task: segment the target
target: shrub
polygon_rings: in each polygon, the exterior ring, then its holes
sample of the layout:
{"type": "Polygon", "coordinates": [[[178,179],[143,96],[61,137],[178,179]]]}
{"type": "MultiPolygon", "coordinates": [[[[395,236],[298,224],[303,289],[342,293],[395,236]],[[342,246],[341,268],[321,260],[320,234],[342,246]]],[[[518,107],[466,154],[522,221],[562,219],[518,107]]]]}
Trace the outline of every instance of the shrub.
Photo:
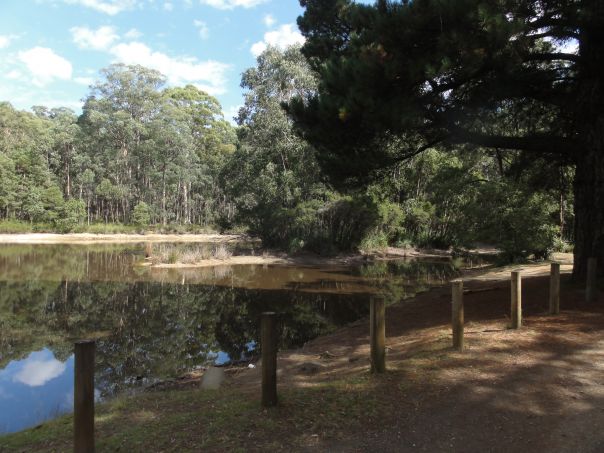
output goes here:
{"type": "Polygon", "coordinates": [[[53,221],[58,232],[65,233],[71,232],[84,222],[86,215],[86,204],[81,200],[75,199],[71,199],[65,202],[61,208],[61,215],[53,221]]]}
{"type": "Polygon", "coordinates": [[[149,225],[151,218],[151,210],[149,206],[145,202],[141,201],[134,208],[132,214],[132,222],[136,225],[142,227],[146,227],[149,225]]]}
{"type": "Polygon", "coordinates": [[[533,255],[537,258],[546,258],[554,249],[555,241],[558,236],[558,228],[554,221],[556,210],[555,201],[546,194],[531,192],[522,189],[511,183],[490,183],[483,185],[478,195],[467,207],[466,221],[458,226],[459,233],[465,243],[477,242],[482,241],[493,244],[501,250],[504,259],[509,262],[526,259],[529,255],[533,255]]]}

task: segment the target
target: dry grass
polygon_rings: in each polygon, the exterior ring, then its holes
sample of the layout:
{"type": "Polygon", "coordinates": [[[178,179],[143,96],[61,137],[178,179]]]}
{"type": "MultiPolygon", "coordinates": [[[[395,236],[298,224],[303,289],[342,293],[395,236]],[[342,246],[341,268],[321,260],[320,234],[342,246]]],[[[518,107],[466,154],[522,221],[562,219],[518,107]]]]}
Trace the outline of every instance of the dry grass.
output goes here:
{"type": "Polygon", "coordinates": [[[232,253],[225,244],[219,244],[213,247],[206,245],[200,245],[183,249],[169,244],[158,246],[151,257],[152,264],[174,264],[178,263],[187,264],[194,264],[211,259],[226,260],[232,256],[232,253]]]}

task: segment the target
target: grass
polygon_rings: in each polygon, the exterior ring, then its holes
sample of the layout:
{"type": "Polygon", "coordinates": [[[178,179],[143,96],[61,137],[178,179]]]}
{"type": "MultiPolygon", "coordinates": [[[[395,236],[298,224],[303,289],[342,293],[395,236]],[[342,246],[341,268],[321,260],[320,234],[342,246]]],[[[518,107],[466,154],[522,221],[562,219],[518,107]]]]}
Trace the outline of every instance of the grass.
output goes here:
{"type": "MultiPolygon", "coordinates": [[[[142,233],[173,234],[200,234],[217,233],[216,228],[210,226],[192,225],[194,224],[182,225],[177,224],[163,225],[160,224],[143,227],[135,225],[116,223],[102,223],[84,224],[79,225],[70,232],[75,233],[108,234],[131,234],[142,233]]],[[[0,220],[0,234],[50,233],[62,233],[56,227],[49,223],[34,223],[13,219],[0,220]]]]}
{"type": "Polygon", "coordinates": [[[207,245],[195,245],[185,248],[175,246],[171,244],[163,244],[156,247],[153,247],[146,251],[151,257],[153,264],[163,264],[167,263],[172,264],[178,263],[189,264],[197,263],[204,260],[211,259],[225,260],[231,257],[232,253],[225,244],[218,244],[211,247],[207,245]]]}
{"type": "MultiPolygon", "coordinates": [[[[226,388],[212,391],[192,390],[174,390],[145,393],[129,397],[122,397],[96,406],[96,442],[98,451],[269,451],[303,447],[319,438],[337,440],[369,423],[379,415],[380,393],[375,383],[381,379],[364,374],[309,387],[280,389],[278,407],[268,410],[260,408],[259,393],[239,388],[226,388]]],[[[0,437],[0,451],[69,451],[72,447],[72,415],[67,415],[29,430],[0,437]]],[[[382,397],[384,408],[391,399],[382,397]]]]}
{"type": "Polygon", "coordinates": [[[34,224],[28,222],[12,219],[6,219],[4,220],[0,220],[0,234],[20,234],[36,232],[41,233],[50,232],[54,231],[52,225],[40,223],[34,224]]]}

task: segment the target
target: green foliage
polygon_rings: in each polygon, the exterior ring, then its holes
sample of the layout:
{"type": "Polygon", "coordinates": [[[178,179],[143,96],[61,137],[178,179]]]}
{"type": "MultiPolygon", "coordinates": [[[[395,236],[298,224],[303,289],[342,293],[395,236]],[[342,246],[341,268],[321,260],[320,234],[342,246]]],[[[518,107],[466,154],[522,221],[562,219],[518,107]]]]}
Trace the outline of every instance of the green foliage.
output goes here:
{"type": "Polygon", "coordinates": [[[530,255],[540,258],[546,258],[554,249],[556,239],[558,235],[558,228],[551,219],[556,212],[556,207],[552,199],[544,194],[529,192],[512,184],[500,184],[486,184],[482,186],[477,197],[468,205],[466,213],[466,220],[458,225],[460,237],[466,242],[481,241],[494,243],[500,248],[505,259],[511,262],[524,259],[530,255]]]}
{"type": "Polygon", "coordinates": [[[134,208],[132,216],[132,220],[134,224],[142,227],[146,227],[149,225],[151,217],[151,212],[150,208],[146,203],[141,201],[134,208]]]}
{"type": "Polygon", "coordinates": [[[0,219],[11,218],[38,223],[55,224],[61,232],[74,228],[74,222],[59,218],[63,211],[63,200],[78,199],[84,201],[87,222],[130,223],[137,201],[144,201],[150,208],[150,221],[186,225],[197,223],[206,227],[214,223],[221,213],[233,213],[232,206],[218,182],[218,175],[235,148],[236,136],[234,129],[224,118],[219,101],[194,86],[163,88],[165,78],[157,71],[139,66],[116,64],[102,70],[100,80],[93,84],[85,102],[81,116],[66,108],[32,107],[33,113],[16,111],[9,103],[0,103],[0,219]]]}
{"type": "MultiPolygon", "coordinates": [[[[604,20],[599,2],[587,1],[528,0],[489,2],[481,0],[447,0],[379,1],[369,5],[351,0],[304,0],[305,13],[297,22],[306,40],[302,50],[320,80],[316,93],[291,100],[288,107],[302,135],[317,149],[319,162],[333,184],[348,187],[375,180],[397,163],[435,146],[447,151],[480,149],[500,155],[500,167],[504,168],[509,156],[521,166],[541,159],[550,178],[540,178],[537,189],[545,193],[551,190],[551,167],[558,167],[558,173],[575,172],[573,210],[575,230],[575,277],[584,277],[588,255],[604,259],[604,157],[603,84],[599,68],[604,50],[604,20]]],[[[568,237],[564,198],[568,190],[561,184],[559,195],[561,233],[568,237]]],[[[420,235],[444,240],[452,237],[450,230],[438,231],[431,227],[420,235]]],[[[439,211],[446,206],[432,202],[440,225],[452,225],[439,211]]]]}
{"type": "Polygon", "coordinates": [[[86,206],[83,200],[71,199],[64,203],[61,209],[61,215],[55,219],[54,223],[58,231],[62,233],[66,233],[74,231],[83,223],[86,218],[86,206]]]}
{"type": "Polygon", "coordinates": [[[7,219],[5,220],[0,220],[0,234],[10,234],[12,233],[16,234],[21,233],[28,233],[32,232],[32,225],[28,222],[21,221],[13,219],[7,219]]]}

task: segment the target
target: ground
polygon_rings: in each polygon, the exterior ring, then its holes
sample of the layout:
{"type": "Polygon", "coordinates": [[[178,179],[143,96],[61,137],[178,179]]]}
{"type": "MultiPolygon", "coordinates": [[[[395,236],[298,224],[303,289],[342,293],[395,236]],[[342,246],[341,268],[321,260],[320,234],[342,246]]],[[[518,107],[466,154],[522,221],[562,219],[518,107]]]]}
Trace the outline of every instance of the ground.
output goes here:
{"type": "MultiPolygon", "coordinates": [[[[226,383],[218,390],[200,390],[197,377],[192,377],[184,384],[151,391],[135,397],[124,397],[97,407],[97,451],[355,451],[556,452],[604,452],[604,296],[591,305],[585,304],[583,286],[570,283],[570,265],[562,265],[561,315],[548,316],[548,265],[531,265],[524,268],[523,295],[524,326],[519,330],[508,329],[510,297],[509,268],[489,272],[475,271],[465,276],[466,351],[461,353],[451,350],[450,311],[450,288],[437,288],[387,308],[387,372],[382,375],[369,374],[368,323],[366,319],[310,342],[300,349],[279,352],[279,407],[266,410],[260,408],[259,369],[228,369],[226,383]]],[[[0,451],[70,451],[72,417],[67,416],[23,433],[0,437],[0,451]]]]}

